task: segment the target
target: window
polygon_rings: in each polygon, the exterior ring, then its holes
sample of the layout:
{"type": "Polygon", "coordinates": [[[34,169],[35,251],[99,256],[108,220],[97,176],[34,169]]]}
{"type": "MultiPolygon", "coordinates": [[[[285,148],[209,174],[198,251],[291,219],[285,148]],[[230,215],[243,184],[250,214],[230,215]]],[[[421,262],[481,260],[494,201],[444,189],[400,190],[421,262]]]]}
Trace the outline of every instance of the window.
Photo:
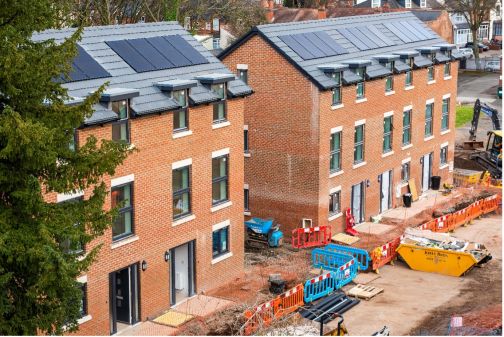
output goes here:
{"type": "MultiPolygon", "coordinates": [[[[493,31],[494,38],[498,36],[502,36],[502,23],[500,22],[494,21],[494,25],[493,27],[494,33],[493,31]]],[[[497,6],[496,9],[497,13],[500,13],[500,6],[497,6]]]]}
{"type": "Polygon", "coordinates": [[[213,49],[219,49],[220,47],[220,38],[213,38],[213,49]]]}
{"type": "Polygon", "coordinates": [[[190,181],[191,167],[189,166],[184,167],[172,170],[172,179],[173,201],[173,219],[177,219],[185,216],[191,214],[191,186],[190,181]]]}
{"type": "Polygon", "coordinates": [[[249,138],[248,129],[245,129],[244,132],[244,153],[249,153],[249,138]]]}
{"type": "Polygon", "coordinates": [[[219,31],[220,29],[220,20],[218,18],[214,18],[212,21],[212,27],[213,31],[219,31]]]}
{"type": "Polygon", "coordinates": [[[174,132],[183,131],[189,129],[189,120],[187,104],[187,94],[186,90],[180,90],[172,92],[172,98],[181,106],[180,110],[174,111],[174,118],[173,122],[174,124],[173,128],[174,132]]]}
{"type": "Polygon", "coordinates": [[[431,66],[427,68],[428,81],[433,81],[434,79],[434,68],[435,67],[431,66]]]}
{"type": "Polygon", "coordinates": [[[364,98],[365,96],[365,86],[364,82],[365,76],[365,69],[363,68],[356,68],[355,70],[354,68],[354,73],[360,77],[361,81],[356,84],[356,95],[357,99],[364,98]]]}
{"type": "Polygon", "coordinates": [[[391,92],[393,89],[393,76],[387,76],[386,78],[385,91],[387,92],[391,92]]]}
{"type": "Polygon", "coordinates": [[[378,0],[372,0],[372,8],[376,8],[380,7],[380,2],[382,1],[378,0]]]}
{"type": "Polygon", "coordinates": [[[212,159],[212,204],[215,205],[224,202],[228,200],[228,155],[223,156],[212,159]]]}
{"type": "Polygon", "coordinates": [[[383,153],[391,152],[392,148],[392,131],[393,127],[392,120],[393,116],[389,116],[384,118],[384,124],[383,145],[383,153]]]}
{"type": "Polygon", "coordinates": [[[332,106],[337,105],[342,103],[342,92],[341,85],[342,83],[341,72],[336,72],[331,74],[331,78],[338,84],[332,90],[332,106]]]}
{"type": "Polygon", "coordinates": [[[341,212],[341,205],[340,201],[341,195],[341,191],[336,191],[338,192],[331,193],[329,196],[329,215],[333,215],[337,214],[341,212]]]}
{"type": "Polygon", "coordinates": [[[451,75],[451,64],[449,63],[445,63],[444,66],[444,77],[447,77],[451,75]]]}
{"type": "Polygon", "coordinates": [[[433,103],[431,103],[426,105],[425,116],[425,134],[424,132],[425,137],[427,137],[432,136],[433,130],[433,103]]]}
{"type": "Polygon", "coordinates": [[[80,303],[80,316],[81,318],[87,315],[88,314],[87,295],[87,283],[80,283],[79,286],[81,290],[82,294],[81,300],[80,303]]]}
{"type": "Polygon", "coordinates": [[[403,163],[401,169],[401,181],[404,182],[408,182],[410,178],[410,162],[405,162],[407,163],[403,163]]]}
{"type": "Polygon", "coordinates": [[[441,130],[444,131],[449,129],[449,106],[450,100],[449,98],[445,98],[442,102],[442,115],[441,126],[441,130]]]}
{"type": "Polygon", "coordinates": [[[447,158],[448,150],[448,146],[445,146],[441,148],[440,153],[440,165],[442,166],[447,164],[447,158]]]}
{"type": "Polygon", "coordinates": [[[229,252],[229,226],[225,227],[212,232],[212,257],[215,258],[220,256],[229,252]]]}
{"type": "Polygon", "coordinates": [[[221,83],[222,84],[216,84],[211,86],[211,90],[222,100],[214,104],[213,109],[213,122],[215,123],[219,123],[227,121],[227,115],[225,97],[226,99],[225,90],[225,84],[221,83]]]}
{"type": "Polygon", "coordinates": [[[119,207],[119,214],[114,223],[112,227],[113,240],[118,240],[127,236],[133,234],[133,209],[132,194],[133,184],[129,183],[121,186],[112,187],[111,198],[112,196],[112,207],[119,207]]]}
{"type": "Polygon", "coordinates": [[[420,0],[420,7],[422,8],[426,8],[427,6],[426,0],[420,0]]]}
{"type": "MultiPolygon", "coordinates": [[[[60,244],[65,254],[73,255],[78,256],[84,254],[84,245],[82,241],[75,237],[71,238],[67,237],[62,240],[60,244]]],[[[67,204],[75,204],[83,201],[84,200],[82,196],[77,197],[61,202],[67,204]]],[[[80,224],[75,222],[74,227],[78,227],[80,224]]]]}
{"type": "Polygon", "coordinates": [[[487,24],[481,24],[479,28],[477,34],[478,32],[478,40],[482,41],[483,40],[488,38],[489,29],[489,25],[487,24]]]}
{"type": "Polygon", "coordinates": [[[402,141],[402,145],[405,146],[410,144],[411,142],[411,124],[412,110],[407,110],[403,112],[403,126],[402,141]]]}
{"type": "Polygon", "coordinates": [[[411,8],[412,6],[412,0],[405,0],[405,8],[411,8]]]}
{"type": "Polygon", "coordinates": [[[112,109],[118,116],[120,119],[112,124],[112,138],[114,141],[123,142],[129,144],[130,140],[129,129],[128,125],[129,111],[129,100],[122,100],[120,101],[112,102],[112,109]]]}
{"type": "Polygon", "coordinates": [[[77,148],[78,144],[77,131],[78,130],[74,129],[72,131],[72,137],[68,145],[70,151],[75,152],[77,148]]]}
{"type": "Polygon", "coordinates": [[[246,188],[244,190],[244,209],[245,211],[249,211],[250,210],[249,205],[249,190],[250,189],[246,188]]]}
{"type": "Polygon", "coordinates": [[[364,124],[355,127],[354,144],[354,163],[356,164],[364,161],[364,124]]]}
{"type": "Polygon", "coordinates": [[[240,79],[246,84],[248,84],[248,70],[246,69],[239,69],[238,71],[238,75],[239,79],[240,79]]]}
{"type": "Polygon", "coordinates": [[[412,71],[408,71],[406,72],[405,83],[405,87],[413,86],[412,85],[413,75],[412,71]]]}
{"type": "Polygon", "coordinates": [[[336,172],[341,170],[341,131],[340,131],[332,134],[331,133],[330,146],[330,172],[336,172]]]}
{"type": "Polygon", "coordinates": [[[210,31],[211,29],[211,23],[209,22],[205,22],[205,30],[210,31]]]}

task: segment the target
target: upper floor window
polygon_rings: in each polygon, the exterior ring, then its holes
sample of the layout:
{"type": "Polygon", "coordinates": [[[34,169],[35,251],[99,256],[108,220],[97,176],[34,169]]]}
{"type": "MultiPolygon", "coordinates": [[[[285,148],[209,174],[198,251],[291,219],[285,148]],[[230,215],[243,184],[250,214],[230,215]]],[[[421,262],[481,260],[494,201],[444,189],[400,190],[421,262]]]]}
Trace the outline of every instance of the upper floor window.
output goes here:
{"type": "Polygon", "coordinates": [[[342,132],[340,131],[332,134],[331,133],[330,146],[330,172],[336,172],[341,170],[341,138],[342,132]]]}
{"type": "Polygon", "coordinates": [[[412,6],[412,0],[405,0],[405,8],[411,8],[412,6]]]}
{"type": "Polygon", "coordinates": [[[190,173],[191,173],[190,166],[186,166],[176,169],[172,170],[172,180],[173,202],[173,219],[181,218],[191,213],[191,196],[190,173]]]}
{"type": "Polygon", "coordinates": [[[405,75],[405,87],[409,87],[412,86],[413,82],[412,84],[413,78],[413,72],[411,71],[407,71],[405,75]]]}
{"type": "Polygon", "coordinates": [[[364,98],[365,96],[365,68],[355,68],[354,71],[355,74],[360,77],[360,83],[359,81],[356,85],[356,95],[357,99],[364,98]]]}
{"type": "Polygon", "coordinates": [[[111,203],[112,207],[119,207],[119,214],[112,226],[113,240],[118,240],[129,235],[133,234],[133,204],[132,200],[133,192],[133,183],[128,183],[123,185],[112,187],[111,192],[112,201],[111,203]]]}
{"type": "Polygon", "coordinates": [[[186,130],[189,128],[189,119],[188,108],[187,91],[185,90],[178,90],[172,92],[172,98],[182,107],[173,113],[173,128],[174,132],[186,130]]]}
{"type": "Polygon", "coordinates": [[[213,108],[213,121],[214,123],[218,123],[227,121],[226,100],[225,85],[226,84],[222,83],[220,84],[216,84],[211,86],[211,91],[217,95],[221,100],[216,103],[214,103],[213,108]]]}
{"type": "Polygon", "coordinates": [[[211,29],[211,23],[209,22],[205,22],[205,30],[210,31],[211,29]]]}
{"type": "Polygon", "coordinates": [[[424,134],[426,138],[427,137],[432,136],[433,132],[433,108],[434,104],[432,103],[426,105],[425,116],[425,130],[424,134]]]}
{"type": "Polygon", "coordinates": [[[222,255],[226,254],[229,250],[229,226],[227,226],[214,231],[213,230],[212,237],[212,257],[215,258],[222,255]]]}
{"type": "Polygon", "coordinates": [[[219,31],[220,29],[220,22],[219,18],[213,18],[212,23],[212,27],[213,31],[219,31]]]}
{"type": "Polygon", "coordinates": [[[410,162],[405,162],[407,163],[403,163],[401,169],[401,181],[404,182],[408,182],[410,178],[410,162]]]}
{"type": "Polygon", "coordinates": [[[381,3],[381,0],[372,0],[372,8],[376,8],[380,7],[381,3]]]}
{"type": "Polygon", "coordinates": [[[238,75],[239,79],[243,81],[246,84],[248,84],[248,69],[238,69],[238,75]]]}
{"type": "Polygon", "coordinates": [[[220,38],[213,38],[213,49],[219,49],[220,47],[220,38]]]}
{"type": "Polygon", "coordinates": [[[435,67],[431,66],[427,68],[427,73],[428,81],[433,81],[434,79],[434,68],[435,67]]]}
{"type": "Polygon", "coordinates": [[[448,146],[445,146],[441,148],[440,153],[440,166],[446,165],[448,162],[447,158],[448,152],[448,146]]]}
{"type": "Polygon", "coordinates": [[[450,64],[449,62],[444,64],[444,77],[447,77],[451,75],[451,62],[450,64]]]}
{"type": "Polygon", "coordinates": [[[426,0],[420,0],[420,6],[421,8],[425,8],[427,7],[427,3],[426,0]]]}
{"type": "Polygon", "coordinates": [[[87,315],[88,314],[87,287],[87,283],[78,283],[78,285],[82,293],[82,295],[80,303],[80,316],[81,318],[87,315]]]}
{"type": "Polygon", "coordinates": [[[244,129],[244,153],[249,153],[249,134],[248,129],[244,129]]]}
{"type": "Polygon", "coordinates": [[[331,78],[338,84],[332,89],[332,105],[338,105],[342,103],[342,79],[341,72],[336,72],[331,74],[331,78]]]}
{"type": "Polygon", "coordinates": [[[228,160],[229,156],[227,155],[216,157],[217,158],[212,158],[212,204],[215,205],[224,202],[228,200],[228,160]]]}
{"type": "Polygon", "coordinates": [[[354,163],[356,164],[364,161],[364,124],[355,127],[354,142],[354,163]]]}
{"type": "Polygon", "coordinates": [[[72,136],[70,141],[68,145],[70,151],[75,152],[77,148],[78,144],[77,131],[78,130],[74,129],[72,131],[72,136]]]}
{"type": "Polygon", "coordinates": [[[384,124],[383,145],[383,153],[391,152],[392,148],[392,128],[393,130],[392,120],[393,116],[389,116],[384,118],[384,124]]]}
{"type": "Polygon", "coordinates": [[[246,211],[250,211],[249,198],[250,200],[249,194],[249,190],[248,188],[244,188],[244,210],[246,211]]]}
{"type": "Polygon", "coordinates": [[[442,102],[442,115],[441,126],[441,130],[444,131],[449,129],[449,106],[450,100],[449,98],[445,98],[442,102]]]}
{"type": "Polygon", "coordinates": [[[403,126],[402,141],[402,145],[405,146],[410,144],[411,142],[411,119],[412,111],[410,110],[405,110],[403,113],[403,126]]]}
{"type": "Polygon", "coordinates": [[[120,119],[112,124],[112,140],[129,144],[130,143],[129,118],[129,100],[121,100],[112,102],[112,109],[118,116],[120,119]]]}
{"type": "MultiPolygon", "coordinates": [[[[76,255],[76,256],[80,255],[84,253],[84,245],[82,241],[77,238],[78,239],[67,237],[62,240],[60,244],[66,254],[76,255]]],[[[80,196],[61,202],[67,204],[78,203],[84,201],[83,196],[80,196]]],[[[74,226],[75,228],[81,225],[79,223],[75,223],[74,226]]]]}

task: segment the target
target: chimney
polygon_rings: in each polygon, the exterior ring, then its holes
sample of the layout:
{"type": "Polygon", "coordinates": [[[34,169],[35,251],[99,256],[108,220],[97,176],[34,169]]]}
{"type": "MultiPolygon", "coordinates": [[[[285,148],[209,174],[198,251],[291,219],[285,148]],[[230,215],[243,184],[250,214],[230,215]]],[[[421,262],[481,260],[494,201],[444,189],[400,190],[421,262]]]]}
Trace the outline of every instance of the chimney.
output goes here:
{"type": "Polygon", "coordinates": [[[274,0],[270,0],[266,1],[268,2],[268,7],[271,11],[274,7],[274,0]]]}
{"type": "Polygon", "coordinates": [[[272,0],[268,0],[267,3],[268,3],[266,15],[266,19],[268,23],[274,22],[273,21],[274,17],[274,13],[273,9],[274,5],[274,1],[272,0]]]}
{"type": "Polygon", "coordinates": [[[325,10],[325,5],[321,4],[318,9],[318,19],[326,19],[327,17],[326,8],[325,10]]]}

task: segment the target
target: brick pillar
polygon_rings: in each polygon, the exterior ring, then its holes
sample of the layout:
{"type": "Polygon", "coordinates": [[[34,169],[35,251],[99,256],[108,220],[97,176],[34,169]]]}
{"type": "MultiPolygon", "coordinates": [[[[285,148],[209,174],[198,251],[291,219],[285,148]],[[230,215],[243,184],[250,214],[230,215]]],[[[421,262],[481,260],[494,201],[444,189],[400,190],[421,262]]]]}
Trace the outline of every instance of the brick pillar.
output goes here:
{"type": "Polygon", "coordinates": [[[321,4],[318,9],[318,19],[326,19],[327,17],[325,6],[322,4],[321,4]]]}

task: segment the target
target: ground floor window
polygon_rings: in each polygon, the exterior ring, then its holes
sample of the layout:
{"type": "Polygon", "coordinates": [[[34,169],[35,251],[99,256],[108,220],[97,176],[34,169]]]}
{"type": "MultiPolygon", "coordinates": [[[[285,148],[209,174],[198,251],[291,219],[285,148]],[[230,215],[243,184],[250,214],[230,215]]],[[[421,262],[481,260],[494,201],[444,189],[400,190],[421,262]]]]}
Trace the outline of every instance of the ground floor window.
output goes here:
{"type": "Polygon", "coordinates": [[[329,196],[329,215],[332,215],[337,214],[341,212],[341,202],[340,204],[341,198],[341,191],[336,191],[338,192],[331,193],[329,196]]]}
{"type": "Polygon", "coordinates": [[[212,257],[215,258],[229,252],[229,226],[225,227],[217,230],[212,233],[212,257]]]}

